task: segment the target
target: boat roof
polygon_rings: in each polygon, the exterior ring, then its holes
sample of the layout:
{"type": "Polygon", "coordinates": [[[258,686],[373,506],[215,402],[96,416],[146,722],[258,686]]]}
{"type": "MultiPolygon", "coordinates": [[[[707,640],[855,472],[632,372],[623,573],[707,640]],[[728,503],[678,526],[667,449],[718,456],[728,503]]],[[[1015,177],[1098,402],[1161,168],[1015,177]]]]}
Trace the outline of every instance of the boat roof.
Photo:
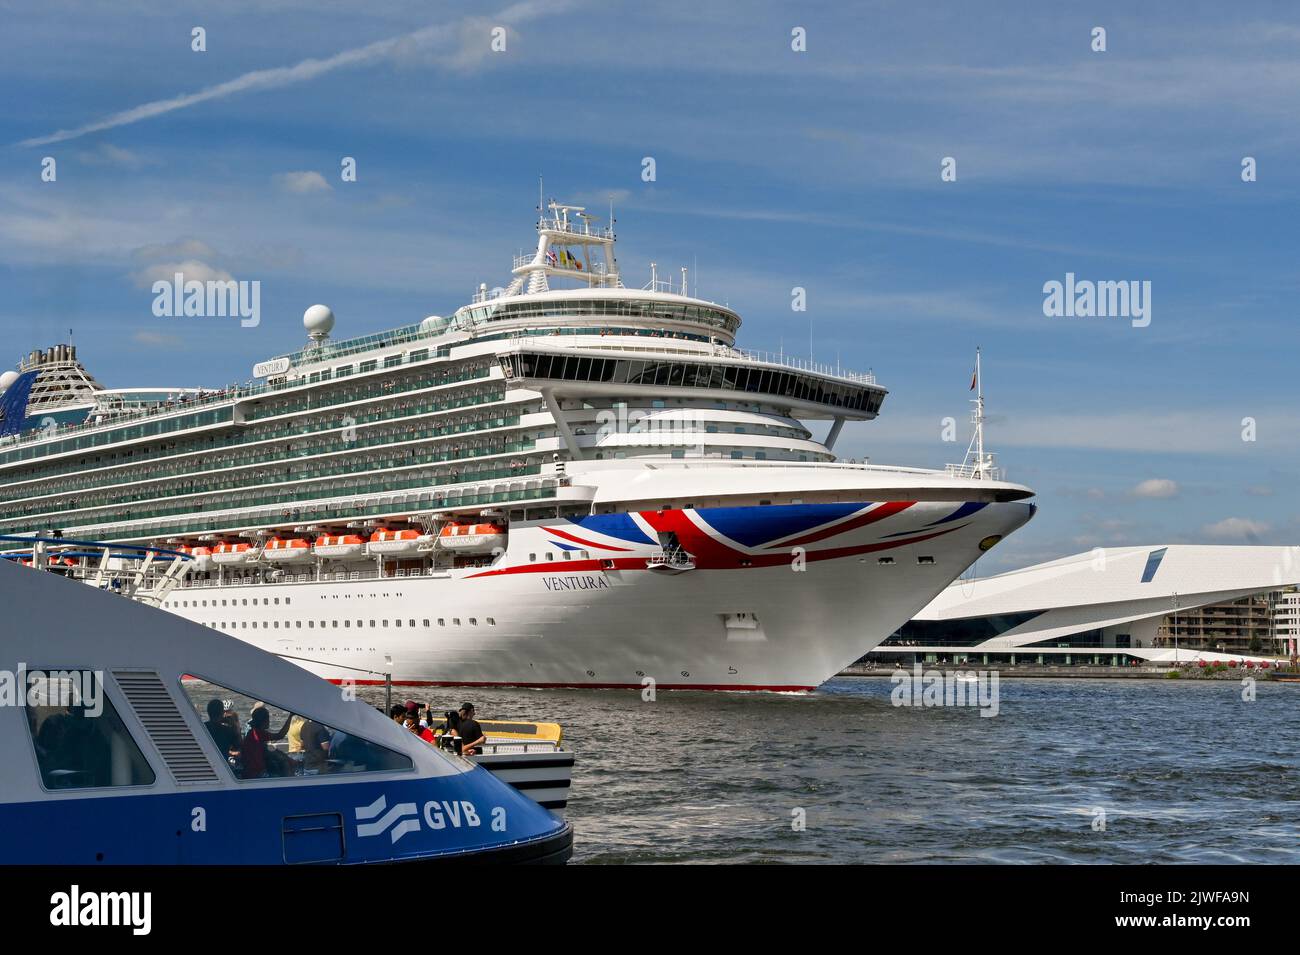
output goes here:
{"type": "MultiPolygon", "coordinates": [[[[93,790],[46,791],[41,785],[23,706],[0,706],[0,802],[150,794],[182,790],[230,788],[246,786],[218,764],[220,756],[181,687],[182,676],[192,675],[411,757],[413,770],[369,774],[367,778],[453,775],[471,768],[401,729],[372,705],[345,698],[341,690],[290,662],[237,639],[155,608],[56,574],[0,560],[0,605],[5,607],[6,627],[0,671],[94,670],[102,675],[106,694],[155,771],[156,781],[150,786],[93,790]],[[176,705],[182,725],[172,717],[164,727],[145,728],[121,685],[120,674],[156,675],[176,705]],[[175,761],[175,740],[188,735],[198,742],[214,771],[205,779],[184,781],[175,761]]],[[[304,785],[302,778],[260,780],[257,785],[304,785]]],[[[348,775],[314,777],[314,784],[348,782],[348,775]]]]}

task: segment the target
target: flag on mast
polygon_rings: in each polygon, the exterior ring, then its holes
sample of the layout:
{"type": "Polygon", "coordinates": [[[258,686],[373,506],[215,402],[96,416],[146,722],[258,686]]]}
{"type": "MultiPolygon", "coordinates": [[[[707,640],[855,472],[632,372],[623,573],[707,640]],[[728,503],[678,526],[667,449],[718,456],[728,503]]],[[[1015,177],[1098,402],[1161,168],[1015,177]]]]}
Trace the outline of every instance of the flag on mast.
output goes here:
{"type": "Polygon", "coordinates": [[[972,373],[972,377],[969,390],[976,390],[978,379],[978,352],[976,362],[976,363],[972,373]]]}

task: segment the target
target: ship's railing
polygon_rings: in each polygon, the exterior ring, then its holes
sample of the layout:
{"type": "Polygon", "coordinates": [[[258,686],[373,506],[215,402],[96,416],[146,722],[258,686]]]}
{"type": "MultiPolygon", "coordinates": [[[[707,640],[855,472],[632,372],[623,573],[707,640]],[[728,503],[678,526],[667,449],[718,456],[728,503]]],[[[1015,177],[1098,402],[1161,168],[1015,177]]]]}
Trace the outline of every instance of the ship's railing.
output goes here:
{"type": "MultiPolygon", "coordinates": [[[[224,587],[257,586],[265,584],[281,584],[389,579],[408,579],[426,577],[445,577],[451,568],[450,563],[419,568],[390,568],[381,573],[376,567],[320,572],[280,573],[268,576],[252,573],[242,576],[237,573],[220,578],[186,578],[181,584],[182,588],[188,590],[224,587]]],[[[491,560],[472,565],[478,567],[490,566],[491,560]]],[[[373,563],[374,558],[363,558],[373,563]]]]}
{"type": "Polygon", "coordinates": [[[784,354],[735,348],[717,348],[714,353],[721,357],[740,358],[750,361],[768,364],[775,364],[824,376],[839,378],[863,384],[876,384],[876,378],[873,372],[857,372],[826,363],[821,363],[784,354]]]}
{"type": "MultiPolygon", "coordinates": [[[[420,475],[404,480],[390,476],[397,470],[428,469],[430,465],[483,461],[491,457],[532,450],[536,444],[532,438],[518,442],[505,443],[485,454],[460,453],[414,456],[398,463],[380,462],[365,470],[348,465],[321,471],[319,475],[290,480],[291,484],[308,486],[258,495],[255,487],[217,488],[217,492],[240,498],[234,502],[202,500],[200,509],[207,513],[223,507],[290,505],[313,501],[327,494],[332,497],[374,494],[388,491],[424,489],[540,475],[541,463],[527,463],[513,467],[497,461],[498,467],[439,475],[435,485],[428,476],[420,475]],[[322,488],[308,483],[334,480],[337,485],[342,478],[355,475],[357,479],[353,485],[322,488]]],[[[131,508],[134,501],[126,499],[105,504],[88,505],[83,509],[120,512],[125,508],[128,517],[159,518],[195,512],[194,502],[140,509],[131,508]]],[[[25,520],[38,520],[60,526],[77,519],[96,519],[98,515],[78,515],[75,510],[43,512],[25,520]]],[[[169,500],[166,496],[146,500],[169,500]]]]}
{"type": "MultiPolygon", "coordinates": [[[[208,454],[273,442],[286,437],[309,439],[321,433],[342,431],[344,427],[334,416],[326,426],[311,420],[294,419],[294,423],[274,427],[263,424],[244,429],[204,447],[203,452],[208,454]]],[[[399,414],[384,410],[355,418],[355,427],[399,422],[417,417],[446,416],[504,400],[504,390],[499,389],[490,393],[464,396],[463,403],[452,400],[430,401],[408,407],[399,414]]],[[[93,467],[73,460],[70,464],[44,467],[37,478],[23,478],[21,483],[50,480],[61,475],[97,471],[93,467]]],[[[180,474],[193,474],[195,469],[190,465],[176,465],[165,469],[139,470],[135,472],[141,481],[164,479],[180,474]]],[[[136,465],[194,456],[194,451],[143,452],[138,450],[132,459],[136,465]]],[[[280,460],[343,449],[341,445],[320,445],[320,452],[310,452],[304,447],[301,454],[282,454],[264,460],[280,460]]],[[[102,482],[86,479],[70,487],[59,489],[73,492],[100,486],[102,482]]],[[[20,499],[22,494],[0,494],[0,500],[20,499]]],[[[235,460],[235,466],[258,462],[246,458],[235,460]]],[[[404,393],[395,392],[384,396],[385,400],[404,393]]],[[[316,410],[328,411],[328,407],[323,406],[316,410]]],[[[347,447],[357,447],[355,442],[347,447]]]]}
{"type": "Polygon", "coordinates": [[[1005,479],[1004,469],[992,467],[982,467],[978,465],[956,464],[947,464],[945,468],[945,474],[954,477],[1000,481],[1005,479]]]}
{"type": "MultiPolygon", "coordinates": [[[[102,421],[89,421],[81,424],[60,425],[52,436],[57,438],[76,437],[84,433],[116,427],[145,419],[190,412],[318,382],[301,379],[274,381],[249,381],[219,389],[188,389],[184,395],[176,400],[121,414],[114,414],[102,421]]],[[[339,358],[396,344],[402,344],[445,334],[446,329],[422,330],[422,325],[417,324],[378,334],[307,348],[287,356],[292,366],[303,362],[339,358]]],[[[34,429],[20,434],[0,437],[0,451],[51,437],[42,429],[34,429]]],[[[436,351],[417,360],[446,356],[447,349],[440,346],[436,351]]],[[[405,355],[395,364],[406,364],[405,355]]],[[[386,370],[377,367],[374,371],[386,370]]]]}
{"type": "Polygon", "coordinates": [[[581,226],[576,221],[566,221],[558,217],[542,217],[538,223],[538,229],[553,232],[583,237],[591,237],[605,239],[615,239],[615,232],[611,226],[591,228],[589,220],[581,219],[581,226]]]}
{"type": "Polygon", "coordinates": [[[681,286],[668,279],[653,278],[642,286],[640,290],[681,295],[688,295],[687,291],[681,288],[681,286]]]}
{"type": "MultiPolygon", "coordinates": [[[[167,524],[159,520],[145,521],[90,528],[99,537],[118,540],[153,539],[179,535],[212,534],[233,534],[243,530],[360,519],[435,510],[439,511],[527,501],[530,506],[544,504],[558,497],[558,489],[566,483],[558,478],[540,478],[534,465],[531,474],[501,475],[500,484],[467,488],[479,492],[470,494],[458,489],[438,490],[426,484],[420,489],[378,488],[359,496],[333,490],[329,499],[322,501],[319,495],[278,502],[298,507],[227,510],[205,518],[194,517],[185,521],[167,524]],[[529,487],[512,487],[526,479],[529,487]]],[[[486,474],[477,473],[465,477],[466,484],[490,479],[486,474]]]]}
{"type": "Polygon", "coordinates": [[[656,567],[661,566],[676,569],[686,569],[694,567],[694,561],[690,554],[680,547],[652,552],[647,559],[647,567],[656,567]]]}

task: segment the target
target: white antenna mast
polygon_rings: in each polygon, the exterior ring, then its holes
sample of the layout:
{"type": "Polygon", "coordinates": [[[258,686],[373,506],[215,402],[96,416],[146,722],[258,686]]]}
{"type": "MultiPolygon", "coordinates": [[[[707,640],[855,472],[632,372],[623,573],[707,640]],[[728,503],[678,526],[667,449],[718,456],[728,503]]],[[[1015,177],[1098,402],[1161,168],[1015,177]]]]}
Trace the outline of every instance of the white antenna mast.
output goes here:
{"type": "Polygon", "coordinates": [[[984,448],[984,402],[982,390],[981,367],[981,351],[977,345],[975,372],[977,395],[975,400],[974,431],[974,436],[977,442],[977,455],[978,465],[982,473],[986,464],[984,448]]]}
{"type": "Polygon", "coordinates": [[[976,359],[971,388],[976,391],[976,396],[971,402],[973,406],[971,418],[973,432],[964,461],[961,465],[949,465],[948,472],[979,479],[1001,480],[1000,470],[994,467],[993,454],[985,451],[984,426],[986,421],[982,383],[981,351],[977,346],[976,359]]]}

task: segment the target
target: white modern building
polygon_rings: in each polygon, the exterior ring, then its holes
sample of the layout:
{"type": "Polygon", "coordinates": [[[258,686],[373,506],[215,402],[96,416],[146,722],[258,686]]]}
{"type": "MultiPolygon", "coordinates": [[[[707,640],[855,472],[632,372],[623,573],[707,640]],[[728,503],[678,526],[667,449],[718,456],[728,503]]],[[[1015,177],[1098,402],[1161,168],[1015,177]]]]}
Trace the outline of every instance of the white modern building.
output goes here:
{"type": "MultiPolygon", "coordinates": [[[[1099,549],[987,578],[959,580],[947,588],[872,654],[888,660],[909,656],[929,662],[1019,663],[1120,665],[1135,662],[1249,659],[1252,654],[1219,651],[1204,639],[1189,647],[1170,635],[1188,632],[1181,615],[1204,619],[1203,608],[1293,587],[1300,579],[1300,547],[1158,545],[1099,549]]],[[[1278,632],[1255,658],[1277,660],[1295,651],[1295,637],[1278,632]]],[[[1293,609],[1290,626],[1300,626],[1300,594],[1286,593],[1278,597],[1293,609]]]]}
{"type": "Polygon", "coordinates": [[[1300,591],[1291,591],[1280,595],[1275,605],[1275,619],[1276,637],[1288,654],[1300,654],[1300,591]]]}

